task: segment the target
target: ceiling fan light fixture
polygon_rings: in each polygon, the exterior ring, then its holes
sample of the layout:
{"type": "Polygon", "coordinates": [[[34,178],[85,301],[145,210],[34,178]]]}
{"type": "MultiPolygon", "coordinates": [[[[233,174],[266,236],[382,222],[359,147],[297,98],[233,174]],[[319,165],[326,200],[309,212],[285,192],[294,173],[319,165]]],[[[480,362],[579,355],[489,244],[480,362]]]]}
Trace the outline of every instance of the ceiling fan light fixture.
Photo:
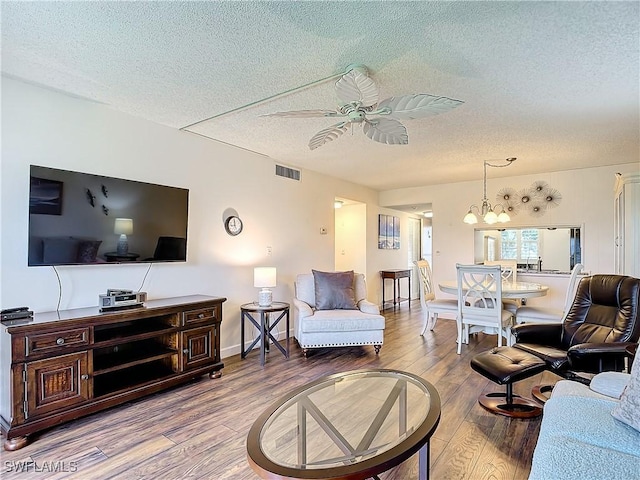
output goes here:
{"type": "Polygon", "coordinates": [[[389,145],[408,145],[408,137],[405,126],[398,120],[409,120],[444,113],[464,103],[463,101],[427,94],[415,94],[392,97],[379,101],[379,90],[377,85],[368,75],[368,69],[363,65],[351,64],[335,84],[336,94],[342,104],[337,110],[308,110],[270,113],[262,116],[292,117],[296,118],[327,117],[343,117],[342,122],[326,128],[315,134],[309,142],[309,148],[313,150],[341,136],[349,125],[361,124],[365,135],[373,141],[389,145]]]}

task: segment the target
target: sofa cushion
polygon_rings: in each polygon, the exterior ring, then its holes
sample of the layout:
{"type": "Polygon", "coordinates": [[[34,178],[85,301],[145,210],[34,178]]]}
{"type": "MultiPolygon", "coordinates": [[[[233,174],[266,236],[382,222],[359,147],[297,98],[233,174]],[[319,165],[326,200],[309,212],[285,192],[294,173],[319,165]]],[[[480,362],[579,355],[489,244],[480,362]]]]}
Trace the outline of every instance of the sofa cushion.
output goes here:
{"type": "Polygon", "coordinates": [[[355,331],[384,330],[385,326],[385,318],[381,315],[365,314],[358,310],[316,310],[312,316],[306,317],[301,326],[302,332],[306,333],[323,332],[346,332],[355,331]]]}
{"type": "Polygon", "coordinates": [[[640,431],[640,360],[634,362],[631,371],[629,381],[620,398],[618,405],[613,409],[611,413],[614,418],[622,422],[639,431],[640,431]]]}
{"type": "Polygon", "coordinates": [[[358,309],[355,302],[354,283],[354,271],[336,272],[324,272],[313,270],[314,282],[315,304],[317,310],[352,309],[358,309]]]}
{"type": "Polygon", "coordinates": [[[565,380],[557,383],[550,398],[545,405],[538,441],[534,453],[529,480],[540,480],[559,479],[568,480],[628,478],[636,478],[640,452],[638,448],[640,440],[640,433],[615,420],[610,413],[617,401],[590,391],[587,386],[565,380]],[[568,386],[570,391],[559,387],[568,386]]]}
{"type": "Polygon", "coordinates": [[[78,247],[78,240],[71,237],[49,237],[43,239],[43,263],[50,265],[51,264],[75,263],[77,261],[78,247]]]}

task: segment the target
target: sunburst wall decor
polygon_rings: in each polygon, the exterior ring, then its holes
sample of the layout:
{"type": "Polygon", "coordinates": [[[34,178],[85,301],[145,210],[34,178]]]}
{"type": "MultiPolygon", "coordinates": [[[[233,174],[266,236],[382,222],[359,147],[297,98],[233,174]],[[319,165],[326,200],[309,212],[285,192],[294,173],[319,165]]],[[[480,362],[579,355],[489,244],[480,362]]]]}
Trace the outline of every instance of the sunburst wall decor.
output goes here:
{"type": "Polygon", "coordinates": [[[529,187],[517,190],[511,187],[505,187],[498,191],[496,198],[496,202],[502,204],[510,216],[516,215],[520,212],[526,212],[535,217],[542,217],[548,210],[556,207],[561,203],[562,195],[557,189],[552,187],[545,181],[540,180],[532,183],[529,187]]]}

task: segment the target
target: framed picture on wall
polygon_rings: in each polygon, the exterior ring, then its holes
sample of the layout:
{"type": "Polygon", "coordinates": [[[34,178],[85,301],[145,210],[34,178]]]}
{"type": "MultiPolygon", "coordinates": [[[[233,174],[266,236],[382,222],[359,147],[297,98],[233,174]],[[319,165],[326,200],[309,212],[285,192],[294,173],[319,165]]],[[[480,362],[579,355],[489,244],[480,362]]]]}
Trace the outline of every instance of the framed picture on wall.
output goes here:
{"type": "Polygon", "coordinates": [[[393,216],[392,218],[393,220],[392,225],[393,223],[392,238],[392,248],[395,249],[400,249],[400,218],[398,217],[393,216]]]}
{"type": "Polygon", "coordinates": [[[62,211],[62,204],[63,182],[54,180],[40,178],[31,176],[30,181],[29,214],[61,215],[62,211]]]}
{"type": "Polygon", "coordinates": [[[378,249],[400,249],[400,221],[399,217],[389,215],[379,214],[378,245],[378,249]]]}

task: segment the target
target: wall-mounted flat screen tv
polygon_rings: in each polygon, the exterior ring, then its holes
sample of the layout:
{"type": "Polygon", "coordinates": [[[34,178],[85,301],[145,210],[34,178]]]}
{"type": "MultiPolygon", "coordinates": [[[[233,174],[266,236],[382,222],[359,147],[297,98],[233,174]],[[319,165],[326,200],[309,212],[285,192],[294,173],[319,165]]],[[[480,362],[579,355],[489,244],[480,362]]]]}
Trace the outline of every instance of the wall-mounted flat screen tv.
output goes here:
{"type": "Polygon", "coordinates": [[[186,262],[189,189],[186,189],[32,165],[30,169],[28,255],[28,266],[75,265],[94,265],[110,263],[149,262],[186,262]]]}

